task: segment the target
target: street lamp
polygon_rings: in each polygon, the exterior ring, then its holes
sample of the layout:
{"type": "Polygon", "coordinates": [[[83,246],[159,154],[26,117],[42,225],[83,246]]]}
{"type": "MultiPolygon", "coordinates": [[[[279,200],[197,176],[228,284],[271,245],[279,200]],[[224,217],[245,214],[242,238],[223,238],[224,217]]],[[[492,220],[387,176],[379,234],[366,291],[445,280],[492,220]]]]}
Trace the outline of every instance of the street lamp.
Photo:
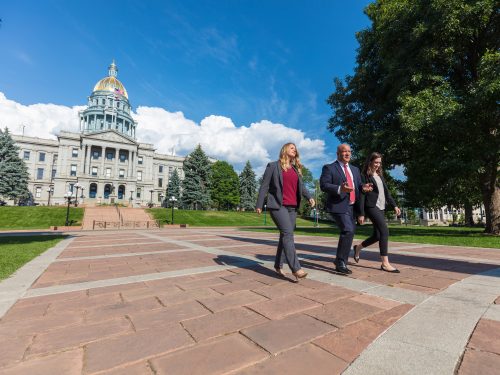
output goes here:
{"type": "Polygon", "coordinates": [[[174,209],[175,203],[177,200],[175,196],[170,196],[172,197],[168,200],[170,201],[172,206],[171,217],[171,223],[173,226],[174,222],[174,209]]]}
{"type": "MultiPolygon", "coordinates": [[[[162,206],[163,200],[165,196],[163,193],[160,193],[159,198],[160,196],[160,207],[162,206]]],[[[167,207],[166,222],[167,223],[168,221],[168,209],[167,207]]]]}
{"type": "Polygon", "coordinates": [[[75,189],[76,187],[76,191],[74,205],[76,208],[78,204],[78,191],[82,186],[77,182],[74,186],[75,189]]]}
{"type": "Polygon", "coordinates": [[[48,195],[48,199],[47,206],[50,206],[50,202],[51,196],[52,195],[54,190],[53,191],[53,186],[49,186],[47,189],[48,195]]]}
{"type": "Polygon", "coordinates": [[[82,202],[83,204],[84,195],[84,191],[85,189],[82,185],[81,189],[81,193],[80,198],[82,198],[82,202]]]}
{"type": "Polygon", "coordinates": [[[151,194],[150,202],[149,206],[150,205],[151,208],[153,205],[153,195],[154,189],[151,189],[149,190],[151,194]]]}
{"type": "Polygon", "coordinates": [[[73,193],[70,191],[68,191],[64,196],[64,197],[67,201],[67,208],[66,217],[66,221],[65,225],[68,226],[69,226],[69,210],[71,202],[72,196],[73,198],[73,193]]]}
{"type": "Polygon", "coordinates": [[[133,192],[135,191],[131,190],[130,193],[129,203],[130,201],[129,205],[131,206],[132,205],[133,197],[133,192]]]}

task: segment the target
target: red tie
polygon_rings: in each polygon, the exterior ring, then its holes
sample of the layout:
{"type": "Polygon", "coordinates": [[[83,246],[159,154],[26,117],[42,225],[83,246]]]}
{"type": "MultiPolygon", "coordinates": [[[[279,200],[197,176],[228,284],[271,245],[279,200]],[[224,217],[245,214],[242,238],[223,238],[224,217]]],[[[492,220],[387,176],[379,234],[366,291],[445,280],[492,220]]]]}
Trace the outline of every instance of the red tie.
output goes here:
{"type": "MultiPolygon", "coordinates": [[[[344,164],[344,170],[347,180],[348,186],[352,188],[354,187],[352,179],[347,167],[347,164],[344,164]]],[[[352,205],[355,201],[355,191],[353,190],[348,194],[350,194],[349,197],[350,202],[352,205]]]]}

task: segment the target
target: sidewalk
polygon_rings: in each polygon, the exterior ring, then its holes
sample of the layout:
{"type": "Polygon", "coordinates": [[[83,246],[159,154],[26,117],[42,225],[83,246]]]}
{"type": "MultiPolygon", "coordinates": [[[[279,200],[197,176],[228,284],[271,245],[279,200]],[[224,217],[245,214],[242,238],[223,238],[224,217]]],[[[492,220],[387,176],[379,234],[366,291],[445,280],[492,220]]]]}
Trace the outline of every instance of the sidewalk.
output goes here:
{"type": "Polygon", "coordinates": [[[273,270],[276,234],[239,231],[233,228],[169,229],[151,231],[77,232],[28,264],[0,285],[0,374],[170,374],[419,374],[497,374],[500,363],[500,250],[401,243],[390,243],[391,263],[401,270],[400,275],[381,272],[377,249],[362,251],[360,264],[350,264],[353,274],[348,277],[332,273],[333,252],[337,239],[313,236],[296,236],[297,250],[303,266],[309,273],[308,278],[297,283],[276,276],[273,270]]]}

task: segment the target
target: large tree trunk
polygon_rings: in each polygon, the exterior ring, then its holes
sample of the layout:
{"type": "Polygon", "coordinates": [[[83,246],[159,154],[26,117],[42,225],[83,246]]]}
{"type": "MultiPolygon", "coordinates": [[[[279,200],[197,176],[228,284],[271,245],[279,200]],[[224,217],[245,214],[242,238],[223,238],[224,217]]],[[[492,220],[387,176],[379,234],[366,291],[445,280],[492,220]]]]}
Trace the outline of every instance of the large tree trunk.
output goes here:
{"type": "Polygon", "coordinates": [[[471,203],[469,202],[468,202],[464,204],[465,218],[465,225],[469,227],[470,227],[474,226],[473,215],[473,208],[471,203]]]}
{"type": "Polygon", "coordinates": [[[489,173],[487,173],[480,175],[482,193],[486,217],[486,227],[485,232],[491,234],[500,235],[500,188],[497,176],[500,169],[500,167],[496,166],[490,169],[489,173]]]}

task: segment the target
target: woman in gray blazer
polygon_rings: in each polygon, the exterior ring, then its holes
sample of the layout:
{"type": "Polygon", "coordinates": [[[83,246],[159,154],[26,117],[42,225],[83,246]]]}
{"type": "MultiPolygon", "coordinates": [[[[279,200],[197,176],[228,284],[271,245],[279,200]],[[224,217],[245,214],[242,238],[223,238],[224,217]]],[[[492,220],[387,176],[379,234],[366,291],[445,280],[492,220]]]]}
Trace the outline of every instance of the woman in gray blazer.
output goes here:
{"type": "Polygon", "coordinates": [[[275,270],[281,276],[285,276],[282,270],[284,261],[283,255],[297,280],[306,277],[307,273],[302,270],[296,252],[293,233],[295,226],[297,210],[303,195],[314,208],[315,202],[302,183],[302,166],[300,162],[299,153],[294,143],[288,143],[282,146],[278,160],[267,165],[259,191],[256,207],[257,214],[261,214],[264,203],[264,200],[267,194],[267,208],[273,220],[280,231],[280,236],[275,261],[275,270]]]}

